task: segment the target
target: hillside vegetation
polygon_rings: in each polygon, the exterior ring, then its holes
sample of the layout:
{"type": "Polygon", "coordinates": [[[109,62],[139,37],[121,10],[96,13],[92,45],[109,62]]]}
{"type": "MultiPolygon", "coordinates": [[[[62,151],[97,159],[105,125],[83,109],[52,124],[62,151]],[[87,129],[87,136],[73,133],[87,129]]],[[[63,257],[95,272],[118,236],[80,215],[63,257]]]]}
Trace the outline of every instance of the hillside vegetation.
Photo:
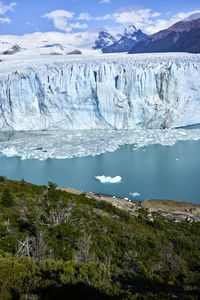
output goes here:
{"type": "Polygon", "coordinates": [[[58,190],[55,184],[49,183],[48,187],[32,185],[23,181],[19,182],[13,181],[0,177],[0,299],[51,299],[172,299],[198,299],[200,295],[200,223],[183,221],[179,223],[163,218],[154,216],[154,221],[149,220],[147,213],[144,209],[139,209],[139,217],[134,217],[106,202],[88,198],[85,194],[77,195],[58,190]]]}

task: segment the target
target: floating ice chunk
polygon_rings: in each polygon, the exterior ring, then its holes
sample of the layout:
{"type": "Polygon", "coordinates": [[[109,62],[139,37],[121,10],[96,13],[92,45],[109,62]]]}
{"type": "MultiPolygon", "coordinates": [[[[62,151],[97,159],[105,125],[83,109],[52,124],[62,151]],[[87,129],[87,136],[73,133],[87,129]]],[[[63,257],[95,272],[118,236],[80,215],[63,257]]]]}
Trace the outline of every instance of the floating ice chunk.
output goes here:
{"type": "Polygon", "coordinates": [[[10,157],[17,156],[17,152],[14,147],[9,147],[11,148],[6,148],[1,150],[1,152],[2,154],[8,156],[6,157],[10,157]]]}
{"type": "Polygon", "coordinates": [[[180,159],[176,158],[176,162],[177,161],[180,159]]]}
{"type": "Polygon", "coordinates": [[[107,177],[103,175],[101,176],[96,176],[95,178],[98,180],[102,183],[116,183],[120,182],[122,178],[119,176],[112,177],[108,176],[107,177]]]}
{"type": "Polygon", "coordinates": [[[140,195],[140,193],[136,192],[134,192],[129,194],[133,197],[139,197],[140,195]]]}

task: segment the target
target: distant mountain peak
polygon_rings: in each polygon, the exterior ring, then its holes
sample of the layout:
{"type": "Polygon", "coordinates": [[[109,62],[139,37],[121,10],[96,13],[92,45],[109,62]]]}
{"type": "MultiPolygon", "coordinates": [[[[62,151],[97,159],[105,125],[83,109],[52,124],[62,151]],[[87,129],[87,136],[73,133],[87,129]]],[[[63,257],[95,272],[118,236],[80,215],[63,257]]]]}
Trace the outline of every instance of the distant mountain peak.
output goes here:
{"type": "Polygon", "coordinates": [[[124,29],[124,31],[123,35],[127,36],[131,36],[130,37],[138,30],[136,28],[133,24],[128,26],[124,29]]]}
{"type": "Polygon", "coordinates": [[[136,44],[142,40],[147,37],[140,29],[138,31],[137,28],[132,24],[127,26],[124,30],[123,34],[117,34],[115,37],[105,30],[106,31],[100,31],[97,39],[95,42],[95,46],[92,48],[97,49],[101,49],[103,53],[127,52],[132,48],[132,46],[136,44]]]}
{"type": "Polygon", "coordinates": [[[101,49],[109,46],[115,42],[117,40],[114,37],[105,30],[104,31],[100,31],[99,34],[98,38],[95,42],[95,46],[92,48],[97,49],[101,49]]]}
{"type": "Polygon", "coordinates": [[[17,53],[21,51],[23,49],[19,46],[20,45],[14,44],[11,48],[7,50],[2,52],[1,55],[12,55],[17,53]]]}

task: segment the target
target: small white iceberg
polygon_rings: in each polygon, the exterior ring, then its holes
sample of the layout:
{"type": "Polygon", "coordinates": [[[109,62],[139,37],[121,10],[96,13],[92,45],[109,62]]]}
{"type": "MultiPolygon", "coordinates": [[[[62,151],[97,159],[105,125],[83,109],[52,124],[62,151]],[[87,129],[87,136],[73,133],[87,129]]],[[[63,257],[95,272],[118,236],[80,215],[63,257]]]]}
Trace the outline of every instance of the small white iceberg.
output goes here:
{"type": "Polygon", "coordinates": [[[129,194],[133,197],[139,197],[140,195],[140,193],[136,192],[134,192],[129,194]]]}
{"type": "Polygon", "coordinates": [[[108,176],[107,177],[103,175],[101,176],[96,176],[94,177],[102,183],[117,183],[121,181],[123,179],[119,176],[112,177],[108,176]]]}

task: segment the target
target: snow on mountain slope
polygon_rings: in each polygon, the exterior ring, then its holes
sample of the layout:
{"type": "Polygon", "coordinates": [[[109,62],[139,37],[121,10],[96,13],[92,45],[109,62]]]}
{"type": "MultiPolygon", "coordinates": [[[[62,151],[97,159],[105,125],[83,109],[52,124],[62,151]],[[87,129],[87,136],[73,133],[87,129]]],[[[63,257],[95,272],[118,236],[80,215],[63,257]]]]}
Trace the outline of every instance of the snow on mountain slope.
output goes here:
{"type": "Polygon", "coordinates": [[[28,57],[21,54],[0,56],[0,104],[0,130],[87,129],[98,129],[109,128],[113,129],[148,128],[169,128],[200,123],[200,55],[175,53],[177,54],[156,54],[134,55],[117,54],[111,55],[90,55],[54,56],[46,55],[42,57],[37,55],[28,57]]]}
{"type": "Polygon", "coordinates": [[[95,42],[95,46],[92,48],[97,49],[103,49],[110,46],[111,45],[115,42],[116,42],[116,41],[115,37],[114,37],[106,31],[100,31],[98,38],[95,42]]]}
{"type": "Polygon", "coordinates": [[[134,25],[130,25],[126,27],[125,26],[123,33],[113,36],[109,33],[106,31],[102,31],[100,32],[98,37],[95,41],[95,46],[92,48],[97,49],[101,49],[103,53],[112,53],[127,52],[131,50],[133,46],[147,38],[147,35],[143,33],[140,29],[138,31],[134,25]]]}
{"type": "MultiPolygon", "coordinates": [[[[0,55],[19,55],[25,57],[35,56],[40,55],[66,55],[70,53],[75,51],[77,49],[82,54],[86,54],[94,55],[102,52],[99,50],[94,50],[86,49],[78,47],[71,46],[59,44],[51,44],[46,41],[42,44],[38,45],[34,45],[30,44],[29,45],[25,44],[27,47],[21,47],[17,44],[14,44],[6,42],[0,42],[0,55]]],[[[23,43],[20,44],[23,45],[23,43]]]]}
{"type": "Polygon", "coordinates": [[[89,54],[94,55],[98,52],[92,49],[93,44],[99,33],[91,32],[89,36],[85,32],[79,33],[70,34],[57,32],[48,32],[44,33],[38,32],[30,34],[26,34],[22,36],[6,35],[0,35],[0,55],[7,54],[3,52],[11,52],[8,54],[17,55],[29,56],[34,55],[41,55],[52,54],[52,53],[65,55],[70,52],[73,52],[76,48],[83,54],[89,54]],[[17,47],[19,51],[16,51],[16,45],[17,47]],[[15,51],[13,51],[13,46],[14,48],[15,51]]]}

